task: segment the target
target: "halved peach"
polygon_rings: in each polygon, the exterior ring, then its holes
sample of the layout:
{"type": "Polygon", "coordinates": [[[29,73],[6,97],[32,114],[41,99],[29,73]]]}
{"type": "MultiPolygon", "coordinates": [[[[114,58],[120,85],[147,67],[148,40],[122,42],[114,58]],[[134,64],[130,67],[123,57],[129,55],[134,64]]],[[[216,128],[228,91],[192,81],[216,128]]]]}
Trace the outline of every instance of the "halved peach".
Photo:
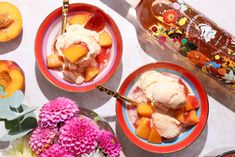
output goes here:
{"type": "Polygon", "coordinates": [[[17,7],[14,5],[10,3],[6,2],[0,2],[0,42],[4,42],[9,41],[16,38],[21,32],[22,30],[22,19],[21,14],[17,7]]]}
{"type": "Polygon", "coordinates": [[[110,35],[105,31],[103,33],[102,31],[99,35],[99,40],[98,41],[100,46],[103,47],[111,47],[112,45],[112,39],[110,35]]]}
{"type": "Polygon", "coordinates": [[[66,59],[70,61],[72,63],[74,63],[79,60],[79,59],[87,54],[89,50],[90,49],[86,48],[88,47],[82,44],[74,44],[76,45],[72,45],[67,48],[63,50],[63,53],[66,59]]]}
{"type": "Polygon", "coordinates": [[[2,97],[6,97],[10,96],[17,90],[24,90],[24,75],[22,70],[18,65],[18,64],[12,61],[0,60],[0,85],[3,86],[4,89],[6,93],[6,95],[0,96],[0,98],[2,97]]]}
{"type": "Polygon", "coordinates": [[[162,143],[162,139],[158,131],[156,131],[158,130],[153,127],[151,130],[150,134],[148,138],[148,142],[159,144],[162,143]]]}
{"type": "Polygon", "coordinates": [[[136,135],[139,137],[147,140],[150,134],[151,130],[151,126],[150,119],[148,118],[144,118],[138,125],[136,129],[136,135]]]}
{"type": "Polygon", "coordinates": [[[100,71],[99,68],[95,67],[87,67],[85,71],[85,80],[86,82],[90,81],[98,75],[100,71]]]}
{"type": "Polygon", "coordinates": [[[89,19],[91,18],[91,14],[89,13],[80,13],[78,14],[73,16],[69,19],[69,23],[70,25],[74,24],[78,24],[82,25],[86,24],[89,19]]]}

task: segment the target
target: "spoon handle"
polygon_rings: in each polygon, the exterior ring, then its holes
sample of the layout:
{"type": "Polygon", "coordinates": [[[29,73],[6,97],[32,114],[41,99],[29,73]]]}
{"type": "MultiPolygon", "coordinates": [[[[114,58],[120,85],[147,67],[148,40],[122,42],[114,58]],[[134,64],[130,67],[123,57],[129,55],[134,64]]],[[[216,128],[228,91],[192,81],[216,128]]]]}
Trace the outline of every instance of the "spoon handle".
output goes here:
{"type": "Polygon", "coordinates": [[[63,0],[62,15],[62,23],[61,34],[65,33],[67,21],[68,13],[69,0],[63,0]]]}
{"type": "Polygon", "coordinates": [[[137,104],[135,101],[123,95],[119,94],[119,93],[112,90],[103,86],[99,85],[97,85],[96,88],[100,91],[105,93],[118,99],[119,99],[129,102],[133,104],[137,104]]]}

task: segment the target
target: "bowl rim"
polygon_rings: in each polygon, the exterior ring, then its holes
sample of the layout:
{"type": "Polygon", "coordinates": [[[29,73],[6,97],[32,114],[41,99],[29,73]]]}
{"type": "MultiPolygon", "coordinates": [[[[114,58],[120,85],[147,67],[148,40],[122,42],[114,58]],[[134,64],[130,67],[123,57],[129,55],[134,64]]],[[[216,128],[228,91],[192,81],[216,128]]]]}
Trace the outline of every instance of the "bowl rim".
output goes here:
{"type": "Polygon", "coordinates": [[[159,68],[165,68],[179,72],[181,74],[192,82],[192,83],[198,92],[199,97],[201,102],[201,109],[200,120],[198,124],[196,125],[194,130],[184,139],[178,143],[168,146],[155,146],[141,140],[134,134],[129,130],[124,118],[122,111],[122,100],[116,100],[116,113],[118,122],[122,130],[128,139],[133,143],[142,149],[150,152],[157,153],[171,153],[176,152],[182,150],[186,148],[198,139],[198,138],[202,133],[204,129],[206,126],[209,114],[209,109],[208,98],[204,88],[198,79],[189,71],[182,67],[177,64],[169,62],[157,62],[155,63],[151,63],[143,66],[139,68],[133,72],[125,79],[120,88],[119,91],[120,94],[125,94],[126,91],[131,82],[132,82],[142,73],[149,70],[153,70],[159,68]],[[203,106],[203,111],[202,109],[203,106]]]}
{"type": "Polygon", "coordinates": [[[119,65],[121,61],[123,48],[123,44],[121,34],[118,27],[112,18],[106,13],[103,10],[96,6],[84,3],[73,3],[69,5],[69,10],[73,12],[74,11],[83,11],[98,12],[102,14],[104,16],[105,20],[108,24],[115,35],[116,42],[117,46],[117,55],[116,57],[113,65],[107,74],[100,80],[99,81],[87,86],[81,87],[77,86],[73,86],[69,84],[65,84],[59,80],[54,77],[49,71],[49,70],[45,64],[44,65],[44,60],[41,54],[42,54],[41,47],[43,43],[44,32],[48,29],[47,28],[51,23],[54,19],[60,16],[62,11],[61,7],[58,8],[51,12],[43,21],[39,27],[35,38],[34,49],[36,61],[37,65],[41,72],[47,80],[57,87],[66,91],[73,92],[84,92],[89,91],[95,89],[97,84],[101,85],[105,83],[109,80],[110,80],[118,68],[119,65]]]}

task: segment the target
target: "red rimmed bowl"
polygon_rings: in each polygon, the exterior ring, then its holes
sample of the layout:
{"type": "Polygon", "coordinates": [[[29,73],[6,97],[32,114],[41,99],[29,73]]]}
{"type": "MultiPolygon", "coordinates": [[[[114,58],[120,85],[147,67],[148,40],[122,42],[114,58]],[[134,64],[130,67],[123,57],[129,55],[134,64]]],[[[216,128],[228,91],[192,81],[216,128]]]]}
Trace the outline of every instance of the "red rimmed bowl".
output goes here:
{"type": "Polygon", "coordinates": [[[108,31],[111,35],[113,40],[113,44],[111,50],[110,58],[106,67],[100,72],[96,78],[89,82],[78,85],[76,84],[70,83],[64,80],[61,72],[55,71],[48,68],[47,65],[46,58],[49,52],[53,51],[52,48],[54,44],[55,38],[59,31],[61,27],[61,8],[58,8],[48,15],[42,23],[37,33],[35,41],[35,54],[37,63],[39,68],[45,77],[53,84],[58,87],[67,91],[74,92],[83,92],[91,90],[95,88],[97,84],[103,84],[110,79],[117,69],[121,60],[122,52],[122,40],[121,35],[118,28],[113,19],[98,7],[87,4],[79,3],[74,4],[69,4],[69,16],[75,15],[75,14],[80,12],[101,13],[105,20],[106,27],[108,31]]]}
{"type": "Polygon", "coordinates": [[[128,110],[126,107],[125,101],[117,100],[116,105],[116,112],[118,121],[123,131],[129,140],[141,148],[148,151],[156,153],[170,153],[178,151],[184,149],[192,143],[199,137],[203,130],[206,124],[208,116],[209,109],[208,105],[208,101],[206,93],[202,85],[192,73],[183,68],[178,65],[172,63],[164,62],[159,62],[157,63],[149,64],[142,67],[132,73],[126,78],[121,87],[119,92],[127,97],[129,93],[141,74],[145,72],[150,70],[154,70],[159,72],[168,73],[178,76],[186,85],[192,89],[192,91],[196,97],[200,107],[197,111],[197,115],[199,118],[199,123],[189,129],[179,136],[176,140],[171,142],[167,141],[160,144],[154,144],[140,138],[135,134],[135,127],[131,122],[128,115],[128,110]]]}

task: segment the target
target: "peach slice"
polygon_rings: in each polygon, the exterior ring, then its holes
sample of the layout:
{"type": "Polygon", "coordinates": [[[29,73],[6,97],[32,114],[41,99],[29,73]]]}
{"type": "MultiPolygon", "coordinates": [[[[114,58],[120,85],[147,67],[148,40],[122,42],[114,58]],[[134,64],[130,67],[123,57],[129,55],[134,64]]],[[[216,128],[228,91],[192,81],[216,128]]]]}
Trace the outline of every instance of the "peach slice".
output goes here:
{"type": "Polygon", "coordinates": [[[196,97],[192,95],[188,95],[187,100],[185,106],[185,111],[188,111],[199,108],[199,105],[196,97]]]}
{"type": "Polygon", "coordinates": [[[51,69],[57,68],[61,68],[64,62],[63,61],[63,57],[57,54],[52,54],[48,56],[47,59],[47,64],[48,68],[53,68],[51,69]]]}
{"type": "Polygon", "coordinates": [[[21,14],[17,7],[14,5],[10,3],[6,2],[0,2],[0,42],[4,42],[9,41],[16,38],[21,32],[22,30],[22,19],[21,14]]]}
{"type": "Polygon", "coordinates": [[[150,120],[149,118],[146,118],[142,120],[138,125],[136,129],[136,133],[138,137],[142,138],[147,140],[149,136],[151,131],[151,127],[150,120]]]}
{"type": "Polygon", "coordinates": [[[162,140],[160,135],[158,131],[153,127],[151,130],[150,134],[148,138],[148,142],[159,144],[162,143],[162,140]]]}
{"type": "Polygon", "coordinates": [[[185,124],[188,126],[196,125],[199,121],[199,119],[196,114],[196,110],[192,110],[186,115],[185,120],[185,124]]]}
{"type": "Polygon", "coordinates": [[[74,44],[76,45],[72,45],[67,48],[63,50],[63,53],[66,59],[67,59],[72,63],[74,63],[79,60],[79,59],[87,54],[89,50],[88,49],[85,45],[81,44],[74,44]]]}
{"type": "Polygon", "coordinates": [[[151,117],[153,112],[153,108],[151,104],[149,103],[141,103],[143,104],[138,104],[137,109],[137,113],[141,116],[150,118],[151,117]]]}
{"type": "Polygon", "coordinates": [[[140,126],[138,125],[141,124],[142,121],[144,121],[144,119],[149,119],[145,117],[141,117],[143,118],[138,119],[136,123],[135,124],[136,127],[140,126]]]}
{"type": "Polygon", "coordinates": [[[89,20],[85,25],[84,28],[98,32],[99,32],[104,29],[105,25],[105,20],[102,14],[100,13],[95,13],[89,20]]]}
{"type": "Polygon", "coordinates": [[[91,14],[89,13],[81,13],[73,16],[69,19],[69,23],[70,25],[75,24],[83,25],[87,23],[87,21],[91,18],[91,14]]]}
{"type": "Polygon", "coordinates": [[[24,90],[24,75],[22,70],[18,65],[18,64],[12,61],[8,61],[2,60],[0,62],[0,85],[3,86],[4,89],[6,93],[6,95],[0,96],[0,98],[2,97],[6,97],[10,96],[17,90],[24,90]]]}
{"type": "Polygon", "coordinates": [[[112,39],[110,35],[105,31],[99,34],[99,40],[98,41],[100,46],[103,47],[111,47],[112,45],[112,39]]]}
{"type": "Polygon", "coordinates": [[[176,119],[182,123],[186,122],[185,121],[185,112],[184,108],[179,108],[181,109],[177,109],[175,113],[175,115],[176,119]]]}
{"type": "Polygon", "coordinates": [[[87,67],[85,71],[85,80],[86,82],[90,81],[98,75],[100,71],[99,68],[95,67],[87,67]]]}

